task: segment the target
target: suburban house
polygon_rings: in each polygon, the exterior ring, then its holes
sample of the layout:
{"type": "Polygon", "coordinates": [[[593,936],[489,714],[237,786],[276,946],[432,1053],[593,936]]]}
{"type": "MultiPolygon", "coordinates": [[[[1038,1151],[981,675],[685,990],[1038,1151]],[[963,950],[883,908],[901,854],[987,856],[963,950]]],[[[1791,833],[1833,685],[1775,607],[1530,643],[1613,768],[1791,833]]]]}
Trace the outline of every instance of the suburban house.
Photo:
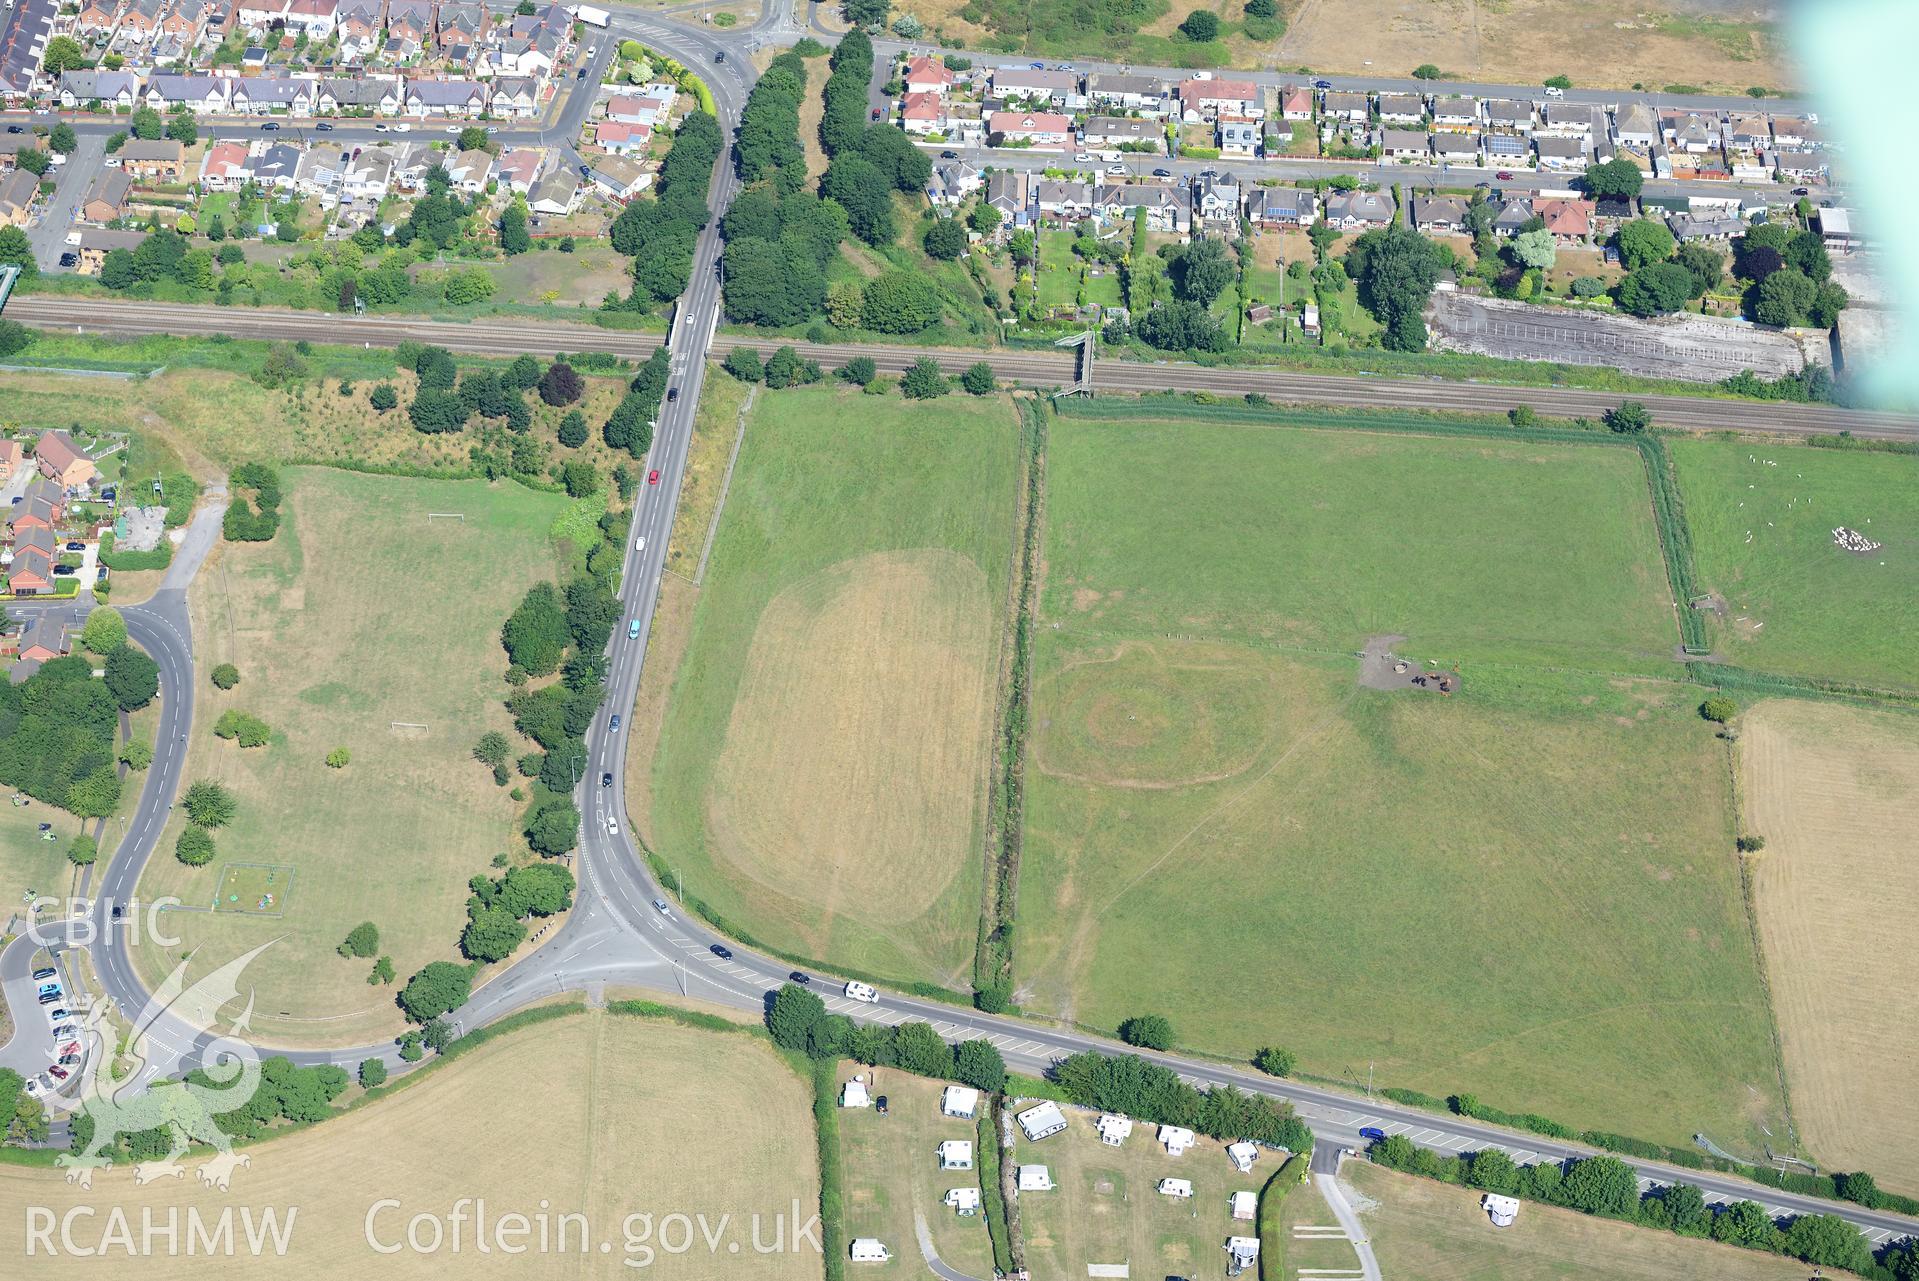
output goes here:
{"type": "Polygon", "coordinates": [[[62,73],[58,92],[61,106],[70,110],[86,107],[97,101],[105,110],[130,112],[137,104],[140,94],[140,79],[130,71],[69,71],[62,73]]]}
{"type": "Polygon", "coordinates": [[[1413,225],[1420,231],[1428,234],[1445,235],[1457,234],[1465,230],[1467,205],[1463,199],[1450,196],[1414,196],[1412,200],[1413,225]]]}
{"type": "Polygon", "coordinates": [[[962,203],[983,186],[985,177],[978,168],[961,159],[936,162],[929,178],[927,193],[930,203],[940,207],[954,207],[962,203]]]}
{"type": "Polygon", "coordinates": [[[1188,122],[1224,116],[1230,116],[1258,120],[1264,118],[1265,108],[1263,94],[1257,85],[1251,81],[1215,78],[1193,78],[1182,82],[1178,91],[1183,116],[1188,122]]]}
{"type": "Polygon", "coordinates": [[[997,170],[987,174],[983,200],[1001,213],[1003,224],[1022,225],[1028,221],[1029,188],[1031,177],[1026,171],[997,170]]]}
{"type": "Polygon", "coordinates": [[[943,132],[946,121],[946,99],[941,93],[930,91],[912,91],[901,95],[899,115],[901,128],[909,134],[922,135],[943,132]]]}
{"type": "Polygon", "coordinates": [[[422,117],[477,116],[485,112],[488,100],[487,87],[477,81],[455,80],[410,80],[406,85],[404,110],[409,114],[422,117]]]}
{"type": "Polygon", "coordinates": [[[1032,207],[1041,217],[1050,217],[1060,221],[1077,221],[1093,215],[1095,192],[1091,182],[1067,179],[1049,179],[1041,177],[1034,180],[1030,185],[1032,207]]]}
{"type": "Polygon", "coordinates": [[[475,149],[462,151],[445,162],[445,169],[454,186],[469,194],[480,192],[484,189],[493,172],[493,157],[489,152],[475,149]]]}
{"type": "Polygon", "coordinates": [[[302,149],[290,143],[273,143],[256,153],[253,160],[253,178],[260,186],[288,190],[293,189],[303,155],[302,149]]]}
{"type": "Polygon", "coordinates": [[[1781,147],[1793,147],[1811,145],[1817,142],[1815,129],[1799,116],[1773,116],[1770,123],[1773,143],[1781,147]]]}
{"type": "Polygon", "coordinates": [[[1226,228],[1236,228],[1240,217],[1242,206],[1242,189],[1239,181],[1230,175],[1203,175],[1194,182],[1194,211],[1200,222],[1226,228]]]}
{"type": "Polygon", "coordinates": [[[1748,153],[1755,154],[1771,146],[1773,141],[1771,122],[1764,114],[1736,115],[1728,121],[1724,133],[1726,145],[1748,153]]]}
{"type": "Polygon", "coordinates": [[[1824,180],[1829,169],[1823,151],[1800,147],[1781,147],[1765,153],[1766,164],[1779,175],[1787,178],[1824,180]]]}
{"type": "Polygon", "coordinates": [[[221,114],[227,110],[233,80],[225,77],[160,73],[151,77],[146,86],[144,104],[164,114],[178,106],[197,114],[221,114]]]}
{"type": "Polygon", "coordinates": [[[417,44],[423,44],[433,32],[435,25],[433,0],[388,0],[386,25],[389,39],[397,37],[410,39],[417,44]]]}
{"type": "Polygon", "coordinates": [[[1129,225],[1142,209],[1148,229],[1157,232],[1182,235],[1189,234],[1192,226],[1192,191],[1184,185],[1134,184],[1101,187],[1096,196],[1100,221],[1109,225],[1129,225]]]}
{"type": "Polygon", "coordinates": [[[1311,119],[1313,114],[1313,92],[1308,86],[1288,85],[1280,89],[1280,114],[1282,119],[1288,121],[1306,121],[1311,119]]]}
{"type": "Polygon", "coordinates": [[[1493,235],[1509,237],[1519,234],[1534,217],[1531,197],[1519,197],[1507,202],[1498,209],[1491,224],[1493,235]]]}
{"type": "MultiPolygon", "coordinates": [[[[25,488],[20,502],[14,506],[8,520],[9,530],[14,533],[37,528],[56,532],[64,520],[67,508],[65,488],[43,476],[35,475],[25,488]]],[[[20,448],[17,442],[9,441],[17,453],[20,448]]]]}
{"type": "Polygon", "coordinates": [[[1380,121],[1391,124],[1416,124],[1424,121],[1426,109],[1423,98],[1415,94],[1393,93],[1382,93],[1377,97],[1380,121]]]}
{"type": "Polygon", "coordinates": [[[1003,68],[993,71],[991,81],[993,92],[1001,97],[1029,101],[1046,101],[1056,106],[1068,104],[1069,100],[1078,96],[1079,81],[1075,73],[1056,70],[1027,68],[1003,68]]]}
{"type": "Polygon", "coordinates": [[[540,86],[537,78],[528,76],[501,76],[493,79],[489,110],[494,116],[528,118],[538,115],[540,107],[540,86]]]}
{"type": "Polygon", "coordinates": [[[1615,114],[1613,137],[1616,144],[1622,147],[1632,147],[1649,150],[1661,138],[1657,116],[1651,107],[1644,103],[1634,102],[1621,107],[1615,114]]]}
{"type": "Polygon", "coordinates": [[[84,0],[74,18],[72,31],[75,36],[84,39],[103,36],[113,28],[117,12],[117,5],[111,0],[84,0]]]}
{"type": "Polygon", "coordinates": [[[43,663],[70,653],[74,637],[67,623],[43,612],[30,623],[23,634],[17,656],[19,660],[35,663],[43,663]]]}
{"type": "Polygon", "coordinates": [[[560,166],[539,180],[528,195],[528,207],[531,212],[549,216],[567,216],[578,209],[582,193],[578,177],[570,170],[560,166]]]}
{"type": "Polygon", "coordinates": [[[165,138],[156,140],[133,139],[125,143],[118,154],[121,170],[136,180],[158,182],[176,182],[184,170],[185,148],[180,142],[165,138]]]}
{"type": "Polygon", "coordinates": [[[146,237],[146,233],[137,231],[123,231],[90,227],[81,229],[79,242],[76,248],[78,261],[76,270],[83,275],[98,275],[107,255],[114,249],[124,249],[131,253],[146,237]]]}
{"type": "Polygon", "coordinates": [[[398,114],[404,103],[403,86],[396,80],[370,78],[336,79],[321,80],[316,91],[315,105],[318,111],[328,114],[366,110],[376,115],[389,116],[398,114]]]}
{"type": "Polygon", "coordinates": [[[1350,123],[1365,123],[1370,117],[1369,97],[1366,93],[1360,92],[1327,90],[1323,92],[1321,103],[1321,116],[1326,119],[1350,123]]]}
{"type": "Polygon", "coordinates": [[[459,45],[473,45],[485,29],[486,11],[480,3],[442,3],[438,15],[437,43],[443,48],[459,45]]]}
{"type": "Polygon", "coordinates": [[[624,202],[631,199],[651,185],[653,174],[628,157],[610,156],[598,160],[591,166],[590,177],[595,186],[616,201],[624,202]]]}
{"type": "Polygon", "coordinates": [[[1352,191],[1331,193],[1328,198],[1325,217],[1329,224],[1342,230],[1348,230],[1388,226],[1394,221],[1395,207],[1391,196],[1375,192],[1352,191]]]}
{"type": "Polygon", "coordinates": [[[0,437],[0,482],[9,481],[25,459],[24,450],[20,443],[10,437],[0,437]]]}
{"type": "Polygon", "coordinates": [[[1485,119],[1490,128],[1512,132],[1526,132],[1532,128],[1534,121],[1532,104],[1528,101],[1505,99],[1489,99],[1484,102],[1485,119]]]}
{"type": "Polygon", "coordinates": [[[35,446],[36,463],[42,476],[65,489],[77,488],[87,484],[98,474],[95,465],[76,444],[68,433],[58,430],[49,430],[42,434],[35,446]]]}
{"type": "Polygon", "coordinates": [[[1835,249],[1849,253],[1863,244],[1864,240],[1852,225],[1852,210],[1841,207],[1823,207],[1817,211],[1816,215],[1823,242],[1828,249],[1835,249]]]}
{"type": "Polygon", "coordinates": [[[1036,147],[1060,149],[1068,142],[1071,130],[1071,118],[1063,114],[1040,112],[1010,112],[1002,111],[991,114],[987,125],[989,136],[1012,142],[1027,142],[1036,147]]]}
{"type": "Polygon", "coordinates": [[[1257,121],[1221,115],[1217,120],[1217,140],[1222,156],[1233,156],[1251,158],[1258,154],[1261,137],[1261,127],[1257,121]]]}
{"type": "Polygon", "coordinates": [[[1562,100],[1552,100],[1546,104],[1544,119],[1536,132],[1546,132],[1594,138],[1606,137],[1608,131],[1607,115],[1603,107],[1586,104],[1567,103],[1562,100]]]}
{"type": "Polygon", "coordinates": [[[638,125],[609,121],[599,121],[594,124],[594,144],[614,155],[625,155],[642,151],[649,145],[653,130],[649,125],[638,125]]]}
{"type": "Polygon", "coordinates": [[[39,190],[39,179],[31,171],[16,169],[0,175],[0,226],[26,226],[39,190]]]}
{"type": "Polygon", "coordinates": [[[83,197],[79,212],[80,220],[97,224],[105,224],[121,217],[126,213],[133,179],[120,170],[107,169],[98,174],[83,197]]]}
{"type": "Polygon", "coordinates": [[[1435,158],[1446,164],[1476,165],[1479,161],[1480,151],[1480,135],[1473,133],[1436,131],[1431,136],[1435,158]]]}
{"type": "Polygon", "coordinates": [[[1546,227],[1562,245],[1574,244],[1584,241],[1591,235],[1595,205],[1591,199],[1542,198],[1534,202],[1534,214],[1542,219],[1546,227]]]}
{"type": "Polygon", "coordinates": [[[1479,136],[1482,149],[1483,163],[1489,166],[1501,165],[1525,164],[1531,153],[1531,143],[1524,135],[1504,133],[1487,133],[1479,136]]]}
{"type": "Polygon", "coordinates": [[[265,115],[277,112],[298,115],[313,114],[317,98],[317,89],[312,81],[277,77],[251,76],[240,78],[234,83],[231,96],[231,110],[244,114],[265,115]]]}
{"type": "Polygon", "coordinates": [[[1382,159],[1425,162],[1431,158],[1432,150],[1431,138],[1426,132],[1389,128],[1382,130],[1381,155],[1382,159]]]}
{"type": "Polygon", "coordinates": [[[1245,204],[1247,219],[1258,226],[1303,226],[1314,222],[1318,211],[1318,201],[1316,193],[1308,189],[1255,187],[1247,193],[1245,204]]]}
{"type": "Polygon", "coordinates": [[[1719,124],[1713,117],[1694,112],[1661,112],[1659,119],[1660,131],[1671,150],[1699,156],[1719,149],[1721,145],[1719,124]]]}
{"type": "Polygon", "coordinates": [[[1745,222],[1734,214],[1699,214],[1686,213],[1671,215],[1666,222],[1673,235],[1679,242],[1708,241],[1724,241],[1743,234],[1747,228],[1745,222]]]}
{"type": "Polygon", "coordinates": [[[1541,169],[1558,170],[1583,169],[1590,159],[1589,147],[1583,137],[1537,135],[1532,139],[1541,169]]]}
{"type": "Polygon", "coordinates": [[[923,55],[909,60],[902,79],[906,93],[930,93],[945,95],[955,86],[957,76],[941,59],[923,55]]]}
{"type": "Polygon", "coordinates": [[[1480,114],[1477,100],[1469,96],[1457,95],[1435,96],[1433,103],[1433,121],[1435,129],[1445,131],[1471,131],[1477,129],[1480,122],[1480,114]]]}
{"type": "Polygon", "coordinates": [[[1596,200],[1594,214],[1596,225],[1615,224],[1629,220],[1636,215],[1633,200],[1628,197],[1601,197],[1596,200]]]}
{"type": "Polygon", "coordinates": [[[1116,73],[1093,73],[1087,79],[1086,96],[1090,104],[1098,109],[1144,112],[1158,117],[1167,114],[1169,90],[1167,83],[1154,76],[1116,73]]]}
{"type": "Polygon", "coordinates": [[[1159,151],[1164,128],[1157,120],[1131,117],[1095,116],[1087,120],[1082,131],[1083,144],[1090,150],[1116,151],[1124,144],[1146,144],[1155,152],[1159,151]]]}
{"type": "Polygon", "coordinates": [[[16,535],[12,549],[12,560],[6,572],[8,590],[15,595],[33,595],[52,591],[55,580],[53,569],[57,559],[57,542],[51,530],[35,528],[16,535]]]}

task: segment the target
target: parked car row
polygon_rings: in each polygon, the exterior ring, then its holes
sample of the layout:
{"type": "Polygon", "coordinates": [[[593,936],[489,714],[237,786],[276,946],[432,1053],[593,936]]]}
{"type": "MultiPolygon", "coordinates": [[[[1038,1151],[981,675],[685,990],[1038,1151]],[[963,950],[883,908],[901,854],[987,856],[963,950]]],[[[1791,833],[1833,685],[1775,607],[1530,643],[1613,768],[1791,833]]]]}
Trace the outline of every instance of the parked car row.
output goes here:
{"type": "Polygon", "coordinates": [[[44,1070],[27,1081],[24,1088],[30,1097],[41,1098],[61,1087],[80,1066],[82,1059],[82,1045],[79,1039],[79,1028],[66,1008],[61,1004],[63,989],[56,970],[50,966],[33,971],[32,978],[37,985],[37,1001],[46,1011],[55,1047],[55,1061],[44,1070]]]}

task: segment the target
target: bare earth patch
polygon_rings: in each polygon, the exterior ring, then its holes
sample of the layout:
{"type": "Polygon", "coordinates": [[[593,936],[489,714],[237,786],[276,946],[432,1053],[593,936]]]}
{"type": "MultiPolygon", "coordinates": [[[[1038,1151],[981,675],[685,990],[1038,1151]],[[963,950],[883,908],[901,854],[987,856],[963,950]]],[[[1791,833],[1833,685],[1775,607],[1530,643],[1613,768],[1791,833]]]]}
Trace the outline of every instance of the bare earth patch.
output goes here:
{"type": "Polygon", "coordinates": [[[774,597],[756,631],[715,774],[710,803],[716,847],[741,873],[778,892],[820,905],[823,919],[842,913],[893,924],[911,921],[930,908],[967,861],[980,796],[991,717],[993,611],[984,573],[956,552],[923,550],[862,556],[804,579],[774,597]]]}
{"type": "Polygon", "coordinates": [[[1756,906],[1797,1121],[1806,1145],[1823,1163],[1838,1168],[1871,1170],[1888,1184],[1906,1189],[1919,1183],[1919,1099],[1911,1089],[1911,1029],[1919,1010],[1919,955],[1911,946],[1909,921],[1919,898],[1919,860],[1915,860],[1914,832],[1919,831],[1919,723],[1904,715],[1778,699],[1760,704],[1741,717],[1740,751],[1748,829],[1767,839],[1755,871],[1756,906]]]}

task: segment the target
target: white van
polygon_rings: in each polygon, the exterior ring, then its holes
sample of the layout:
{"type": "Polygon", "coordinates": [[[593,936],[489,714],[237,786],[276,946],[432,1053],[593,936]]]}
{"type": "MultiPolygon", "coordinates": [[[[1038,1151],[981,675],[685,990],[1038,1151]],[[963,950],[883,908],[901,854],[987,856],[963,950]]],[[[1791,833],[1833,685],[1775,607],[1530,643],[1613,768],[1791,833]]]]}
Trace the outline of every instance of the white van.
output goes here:
{"type": "Polygon", "coordinates": [[[848,999],[865,1003],[878,1003],[879,998],[876,989],[869,985],[858,981],[848,981],[845,986],[844,992],[848,999]]]}

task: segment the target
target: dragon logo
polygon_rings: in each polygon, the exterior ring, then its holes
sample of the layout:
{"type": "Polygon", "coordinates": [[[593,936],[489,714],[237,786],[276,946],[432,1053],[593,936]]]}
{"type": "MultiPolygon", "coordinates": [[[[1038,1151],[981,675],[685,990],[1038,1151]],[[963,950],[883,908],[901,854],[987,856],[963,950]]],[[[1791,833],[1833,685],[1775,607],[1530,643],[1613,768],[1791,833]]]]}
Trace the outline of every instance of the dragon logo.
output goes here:
{"type": "Polygon", "coordinates": [[[137,1161],[132,1169],[137,1185],[187,1173],[180,1160],[192,1143],[212,1148],[214,1153],[194,1170],[201,1183],[226,1192],[235,1169],[251,1164],[248,1156],[233,1151],[232,1138],[215,1123],[215,1116],[237,1110],[252,1100],[262,1079],[260,1053],[243,1039],[253,1010],[253,993],[225,1036],[211,1033],[222,1008],[241,996],[239,978],[249,964],[272,944],[271,940],[188,985],[184,960],[150,996],[127,1040],[126,1057],[133,1060],[132,1069],[114,1080],[103,1066],[114,1059],[104,1002],[95,1002],[85,1020],[87,1050],[80,1087],[68,1110],[91,1120],[93,1133],[78,1151],[58,1155],[55,1163],[68,1169],[67,1181],[91,1189],[93,1171],[111,1167],[120,1137],[163,1128],[171,1149],[158,1160],[137,1161]],[[200,1069],[194,1079],[167,1079],[191,1067],[200,1069]]]}

